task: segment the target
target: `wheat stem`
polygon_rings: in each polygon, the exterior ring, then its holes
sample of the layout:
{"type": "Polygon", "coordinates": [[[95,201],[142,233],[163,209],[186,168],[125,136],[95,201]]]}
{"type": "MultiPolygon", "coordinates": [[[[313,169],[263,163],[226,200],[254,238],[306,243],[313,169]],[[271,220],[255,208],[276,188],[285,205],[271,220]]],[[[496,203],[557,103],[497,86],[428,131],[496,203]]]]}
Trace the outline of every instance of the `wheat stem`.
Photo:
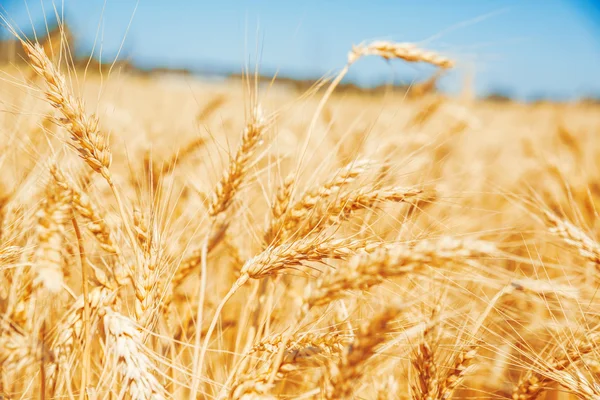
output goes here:
{"type": "Polygon", "coordinates": [[[78,244],[82,275],[82,288],[84,304],[84,311],[83,315],[84,329],[83,354],[81,380],[80,400],[85,400],[86,388],[87,388],[90,363],[90,312],[88,299],[89,299],[87,265],[84,247],[80,229],[74,214],[72,217],[72,223],[77,239],[78,244]]]}

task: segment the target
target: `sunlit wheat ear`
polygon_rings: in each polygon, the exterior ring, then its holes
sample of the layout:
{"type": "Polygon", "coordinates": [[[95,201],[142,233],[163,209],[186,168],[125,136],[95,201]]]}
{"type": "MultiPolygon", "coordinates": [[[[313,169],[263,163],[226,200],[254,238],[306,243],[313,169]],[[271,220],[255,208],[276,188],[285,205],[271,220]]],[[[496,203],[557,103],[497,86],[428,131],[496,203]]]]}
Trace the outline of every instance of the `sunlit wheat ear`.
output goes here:
{"type": "Polygon", "coordinates": [[[342,188],[355,182],[358,178],[366,173],[374,164],[372,160],[363,159],[354,161],[336,171],[329,180],[310,188],[302,195],[298,201],[290,204],[292,192],[293,176],[287,178],[282,189],[278,192],[277,199],[274,203],[273,217],[270,221],[264,236],[266,245],[275,246],[285,241],[296,231],[300,224],[310,216],[315,206],[338,194],[342,188]],[[281,206],[285,203],[285,207],[281,206]]]}
{"type": "Polygon", "coordinates": [[[432,395],[435,395],[438,389],[438,383],[437,368],[430,345],[423,341],[419,346],[417,354],[412,361],[413,366],[416,371],[416,383],[412,390],[417,394],[415,399],[430,399],[432,395]]]}
{"type": "Polygon", "coordinates": [[[28,368],[38,362],[40,356],[39,351],[39,346],[35,338],[10,330],[3,329],[0,338],[0,372],[8,379],[19,379],[19,373],[23,373],[28,368]]]}
{"type": "MultiPolygon", "coordinates": [[[[47,373],[48,378],[53,384],[59,368],[69,368],[69,358],[80,353],[74,353],[74,349],[83,344],[84,339],[84,299],[82,295],[77,298],[75,303],[71,308],[65,312],[63,320],[59,323],[56,336],[51,345],[51,349],[54,355],[53,363],[49,367],[47,373]]],[[[99,286],[90,291],[88,299],[88,306],[91,313],[91,325],[95,327],[104,313],[104,308],[113,304],[115,296],[115,292],[103,286],[99,286]]]]}
{"type": "Polygon", "coordinates": [[[47,89],[45,93],[48,102],[62,114],[63,118],[58,121],[72,136],[73,144],[85,162],[95,171],[101,174],[107,181],[112,182],[109,170],[111,162],[111,152],[108,146],[108,138],[99,130],[97,117],[93,114],[89,116],[85,113],[83,101],[74,96],[63,75],[59,72],[48,58],[43,49],[38,43],[32,45],[25,41],[20,41],[35,72],[45,80],[47,89]]]}
{"type": "MultiPolygon", "coordinates": [[[[316,358],[317,355],[325,356],[330,358],[342,352],[344,348],[344,344],[347,344],[348,338],[338,332],[326,332],[322,334],[312,333],[298,333],[294,335],[287,340],[284,355],[281,364],[309,362],[316,358]]],[[[258,352],[266,352],[275,355],[280,351],[280,347],[284,342],[284,336],[280,334],[276,334],[262,340],[253,346],[249,352],[251,354],[258,352]]]]}
{"type": "MultiPolygon", "coordinates": [[[[73,209],[85,220],[85,226],[88,230],[96,239],[101,248],[110,254],[115,256],[116,262],[111,264],[113,277],[117,284],[122,285],[126,283],[130,273],[128,264],[124,258],[111,228],[101,214],[97,207],[90,199],[88,193],[77,185],[68,179],[60,168],[56,164],[49,170],[57,183],[62,189],[70,192],[73,209]]],[[[106,286],[110,286],[107,281],[99,281],[106,286]]],[[[106,279],[101,276],[100,279],[106,279]]]]}
{"type": "MultiPolygon", "coordinates": [[[[58,292],[61,288],[63,284],[63,272],[61,262],[61,254],[65,233],[65,226],[70,220],[72,212],[71,204],[72,194],[70,190],[60,185],[56,180],[52,179],[46,190],[46,199],[43,201],[42,206],[38,213],[37,232],[37,248],[33,257],[33,262],[37,275],[34,283],[39,284],[53,292],[58,292]]],[[[56,168],[53,164],[50,168],[52,170],[56,168]]]]}
{"type": "MultiPolygon", "coordinates": [[[[411,362],[412,366],[416,373],[415,382],[412,386],[414,394],[413,398],[416,400],[424,400],[436,398],[439,388],[439,381],[438,367],[436,359],[436,351],[439,344],[438,323],[428,323],[423,332],[423,336],[419,343],[416,347],[411,362]]],[[[439,312],[439,307],[436,307],[429,316],[431,321],[435,318],[439,312]]]]}
{"type": "MultiPolygon", "coordinates": [[[[268,367],[260,371],[255,370],[239,379],[234,384],[226,400],[257,400],[261,399],[270,400],[274,400],[278,397],[268,394],[274,385],[268,382],[271,372],[268,367]]],[[[224,399],[224,396],[219,398],[224,399]]]]}
{"type": "Polygon", "coordinates": [[[550,211],[545,211],[544,215],[549,226],[549,231],[561,238],[564,242],[579,252],[580,255],[596,265],[597,267],[600,266],[600,245],[593,239],[588,236],[584,231],[567,220],[559,217],[550,211]]]}
{"type": "Polygon", "coordinates": [[[295,234],[299,236],[303,236],[318,233],[330,227],[339,225],[350,218],[359,211],[364,210],[371,210],[377,207],[381,203],[409,203],[413,204],[419,201],[423,192],[423,189],[413,188],[390,187],[379,189],[369,188],[361,189],[340,195],[330,204],[316,206],[314,210],[307,216],[306,221],[302,223],[295,234]]]}
{"type": "Polygon", "coordinates": [[[454,358],[451,366],[446,375],[441,382],[439,399],[444,400],[450,399],[455,391],[473,369],[473,360],[477,354],[478,346],[474,344],[475,345],[469,345],[464,348],[459,350],[454,358]]]}
{"type": "Polygon", "coordinates": [[[286,338],[282,334],[272,336],[264,339],[249,350],[247,356],[254,357],[259,353],[267,359],[260,362],[258,366],[247,367],[247,373],[236,375],[232,380],[233,384],[229,392],[229,398],[252,398],[246,396],[255,395],[261,398],[269,398],[269,391],[276,385],[268,381],[274,375],[277,381],[282,382],[291,373],[296,371],[319,367],[324,365],[333,358],[338,358],[345,350],[345,344],[349,344],[349,340],[338,332],[329,332],[324,334],[306,333],[294,335],[286,342],[286,338]],[[277,357],[283,345],[285,349],[281,360],[277,363],[277,357]]]}
{"type": "Polygon", "coordinates": [[[107,333],[107,356],[116,363],[116,368],[120,381],[117,388],[126,390],[133,399],[164,399],[166,391],[153,374],[156,368],[146,354],[146,350],[142,343],[140,333],[131,320],[110,308],[105,308],[103,320],[105,329],[107,333]]]}
{"type": "MultiPolygon", "coordinates": [[[[159,278],[160,270],[162,266],[161,253],[159,239],[155,233],[155,228],[152,221],[147,221],[143,214],[138,210],[134,210],[134,230],[136,233],[139,245],[142,252],[142,264],[136,267],[134,291],[135,291],[135,301],[134,305],[136,321],[140,326],[142,330],[151,326],[156,321],[157,315],[157,301],[160,289],[164,284],[159,278]]],[[[144,339],[147,335],[143,334],[144,339]]]]}
{"type": "Polygon", "coordinates": [[[292,269],[306,262],[316,262],[328,259],[347,259],[360,250],[368,250],[377,246],[379,244],[365,240],[322,238],[315,238],[311,237],[297,240],[274,247],[268,248],[264,251],[246,262],[240,271],[242,276],[254,279],[258,279],[277,274],[282,272],[288,269],[292,269]]]}
{"type": "Polygon", "coordinates": [[[365,371],[365,364],[375,353],[376,347],[386,340],[385,334],[389,331],[389,324],[397,315],[399,311],[395,308],[389,308],[364,325],[356,336],[353,342],[347,349],[341,360],[332,369],[331,378],[326,384],[327,389],[325,395],[326,399],[339,399],[352,398],[353,391],[365,371]]]}
{"type": "Polygon", "coordinates": [[[271,206],[271,211],[273,219],[277,219],[280,218],[287,212],[291,199],[294,181],[294,175],[288,175],[284,180],[281,186],[276,193],[276,197],[273,202],[271,206]]]}
{"type": "Polygon", "coordinates": [[[276,195],[271,205],[271,215],[267,229],[264,235],[264,247],[270,244],[273,244],[276,235],[281,235],[282,223],[291,203],[295,180],[295,176],[291,174],[284,179],[284,181],[276,192],[276,195]]]}
{"type": "Polygon", "coordinates": [[[415,45],[410,43],[398,43],[386,41],[374,41],[367,44],[354,45],[348,57],[348,62],[352,63],[362,57],[372,55],[381,57],[385,59],[401,59],[408,62],[424,62],[446,69],[454,67],[454,62],[448,58],[431,51],[420,49],[415,45]]]}
{"type": "Polygon", "coordinates": [[[234,156],[230,161],[221,179],[217,184],[208,206],[208,215],[213,218],[222,213],[229,207],[245,176],[251,160],[255,152],[264,139],[264,133],[268,122],[263,114],[262,109],[258,106],[254,108],[250,123],[246,127],[243,133],[242,141],[234,156]]]}
{"type": "Polygon", "coordinates": [[[434,268],[441,267],[449,263],[461,263],[473,258],[477,258],[496,255],[498,251],[492,243],[483,241],[475,240],[458,239],[450,237],[444,237],[437,241],[433,240],[425,240],[410,244],[387,244],[375,245],[362,251],[335,270],[326,271],[319,279],[314,289],[309,289],[304,301],[304,306],[307,310],[315,306],[330,304],[333,300],[343,297],[351,290],[365,290],[382,283],[386,279],[414,273],[427,266],[434,268]]]}

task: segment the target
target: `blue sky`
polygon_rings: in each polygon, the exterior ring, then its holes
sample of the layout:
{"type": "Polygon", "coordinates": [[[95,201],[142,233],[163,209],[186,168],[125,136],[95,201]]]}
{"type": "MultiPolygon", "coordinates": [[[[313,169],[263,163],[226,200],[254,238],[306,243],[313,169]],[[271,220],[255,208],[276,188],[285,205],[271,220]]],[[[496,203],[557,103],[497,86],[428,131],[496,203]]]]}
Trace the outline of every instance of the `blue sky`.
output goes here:
{"type": "MultiPolygon", "coordinates": [[[[443,79],[443,87],[450,91],[458,91],[466,74],[474,73],[476,91],[481,94],[496,90],[506,90],[521,98],[543,95],[559,98],[569,98],[600,93],[600,2],[593,0],[513,0],[329,1],[306,0],[300,1],[232,0],[228,1],[82,0],[55,0],[58,9],[65,7],[69,23],[80,39],[79,50],[89,51],[98,36],[97,52],[101,45],[104,60],[114,57],[124,40],[122,55],[141,66],[190,67],[210,67],[238,71],[250,60],[251,65],[258,61],[261,71],[268,75],[276,71],[285,76],[316,77],[342,67],[352,44],[365,40],[382,39],[413,42],[448,55],[459,61],[457,70],[443,79]]],[[[426,67],[372,59],[355,64],[348,78],[364,86],[396,79],[405,83],[428,77],[432,70],[426,67]]],[[[9,19],[25,32],[32,29],[26,7],[37,30],[43,27],[43,7],[48,14],[52,9],[52,1],[28,0],[0,1],[9,19]]]]}

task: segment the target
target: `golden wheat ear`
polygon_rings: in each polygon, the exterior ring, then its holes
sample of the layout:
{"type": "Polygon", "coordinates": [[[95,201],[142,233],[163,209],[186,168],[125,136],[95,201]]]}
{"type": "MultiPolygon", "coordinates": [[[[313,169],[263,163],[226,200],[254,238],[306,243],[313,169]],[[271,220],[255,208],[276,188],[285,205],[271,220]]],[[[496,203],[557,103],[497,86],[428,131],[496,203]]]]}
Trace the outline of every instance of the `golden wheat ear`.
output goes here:
{"type": "Polygon", "coordinates": [[[352,50],[348,57],[348,61],[351,63],[362,57],[372,55],[381,57],[385,59],[401,59],[408,62],[424,62],[444,69],[448,69],[454,67],[454,62],[450,59],[432,51],[424,50],[411,43],[400,43],[385,41],[375,41],[370,43],[353,46],[352,50]]]}
{"type": "Polygon", "coordinates": [[[391,307],[377,315],[367,323],[363,325],[353,341],[348,347],[345,353],[341,359],[332,369],[331,376],[326,386],[325,397],[328,399],[344,399],[353,397],[354,387],[361,378],[365,372],[367,362],[375,355],[377,346],[385,342],[386,338],[385,334],[391,330],[390,327],[392,321],[399,313],[399,309],[391,307]]]}
{"type": "Polygon", "coordinates": [[[112,159],[111,151],[108,145],[108,137],[99,130],[99,122],[96,115],[86,115],[84,103],[74,96],[63,75],[58,71],[45,52],[43,47],[39,43],[31,44],[23,40],[21,43],[35,72],[44,79],[46,86],[45,94],[49,103],[61,113],[63,117],[59,120],[62,126],[70,133],[73,144],[80,156],[92,170],[101,174],[111,184],[112,180],[109,170],[112,159]]]}

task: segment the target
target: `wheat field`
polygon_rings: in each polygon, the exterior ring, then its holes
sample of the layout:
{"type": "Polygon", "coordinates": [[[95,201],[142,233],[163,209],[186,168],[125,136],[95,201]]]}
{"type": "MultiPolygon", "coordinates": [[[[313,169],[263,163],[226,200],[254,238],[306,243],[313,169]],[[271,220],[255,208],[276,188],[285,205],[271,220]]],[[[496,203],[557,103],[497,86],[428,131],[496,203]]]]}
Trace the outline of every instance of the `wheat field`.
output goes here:
{"type": "Polygon", "coordinates": [[[196,399],[457,399],[461,398],[556,399],[600,399],[599,324],[597,291],[600,263],[599,221],[595,206],[600,202],[598,171],[600,110],[596,104],[494,102],[474,99],[467,90],[457,97],[428,92],[408,96],[390,90],[378,95],[336,92],[336,86],[361,57],[381,57],[395,62],[430,63],[444,71],[457,61],[407,44],[376,42],[351,46],[348,59],[340,61],[340,71],[302,93],[280,85],[259,83],[254,76],[218,82],[71,68],[65,45],[58,50],[23,41],[27,63],[2,66],[0,140],[0,397],[6,399],[196,399]]]}

